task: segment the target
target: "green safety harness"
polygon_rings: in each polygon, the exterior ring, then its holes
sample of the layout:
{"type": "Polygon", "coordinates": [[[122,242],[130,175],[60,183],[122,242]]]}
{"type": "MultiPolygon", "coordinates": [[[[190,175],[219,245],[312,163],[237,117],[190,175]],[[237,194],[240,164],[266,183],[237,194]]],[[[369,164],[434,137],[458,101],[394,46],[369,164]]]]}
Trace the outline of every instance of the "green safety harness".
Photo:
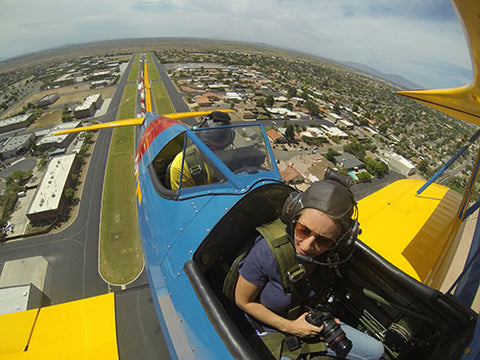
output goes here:
{"type": "Polygon", "coordinates": [[[208,172],[207,167],[205,163],[205,159],[200,153],[199,149],[194,145],[186,148],[184,162],[187,163],[183,166],[187,165],[191,175],[196,185],[202,185],[208,183],[208,172]]]}

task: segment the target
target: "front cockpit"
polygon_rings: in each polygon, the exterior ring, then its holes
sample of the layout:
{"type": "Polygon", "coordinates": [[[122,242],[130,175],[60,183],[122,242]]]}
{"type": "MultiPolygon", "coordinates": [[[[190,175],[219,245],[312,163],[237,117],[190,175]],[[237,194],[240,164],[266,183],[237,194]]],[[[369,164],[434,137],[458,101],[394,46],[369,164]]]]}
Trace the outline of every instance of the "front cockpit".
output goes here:
{"type": "Polygon", "coordinates": [[[273,159],[273,155],[264,130],[260,124],[244,124],[205,128],[192,128],[180,133],[166,144],[150,164],[150,176],[157,178],[151,180],[155,184],[160,195],[171,194],[176,199],[193,196],[197,194],[206,192],[211,194],[220,193],[227,193],[238,194],[249,190],[258,182],[270,180],[281,181],[280,175],[273,159]]]}

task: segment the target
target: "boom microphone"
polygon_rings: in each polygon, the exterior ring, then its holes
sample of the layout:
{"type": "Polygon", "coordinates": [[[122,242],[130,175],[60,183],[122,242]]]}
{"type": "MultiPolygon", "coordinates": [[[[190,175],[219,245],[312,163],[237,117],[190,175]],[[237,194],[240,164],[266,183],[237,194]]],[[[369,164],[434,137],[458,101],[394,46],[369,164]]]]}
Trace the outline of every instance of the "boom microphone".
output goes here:
{"type": "Polygon", "coordinates": [[[346,258],[338,261],[330,262],[321,262],[311,257],[305,255],[299,254],[295,254],[295,258],[299,261],[306,263],[311,263],[324,266],[333,266],[342,264],[349,260],[352,257],[354,248],[352,248],[352,249],[346,258]]]}

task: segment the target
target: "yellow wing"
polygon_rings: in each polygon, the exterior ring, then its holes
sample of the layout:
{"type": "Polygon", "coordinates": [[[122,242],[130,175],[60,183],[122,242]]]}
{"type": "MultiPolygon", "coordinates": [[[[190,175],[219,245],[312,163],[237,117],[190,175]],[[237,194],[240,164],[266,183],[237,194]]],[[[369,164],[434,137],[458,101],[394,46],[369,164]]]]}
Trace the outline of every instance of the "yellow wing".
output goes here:
{"type": "Polygon", "coordinates": [[[480,81],[479,77],[480,61],[480,2],[475,0],[453,0],[465,26],[466,33],[469,38],[474,70],[474,78],[472,83],[458,88],[434,90],[410,91],[400,91],[399,94],[416,100],[456,118],[476,125],[480,125],[480,92],[479,87],[480,81]]]}
{"type": "Polygon", "coordinates": [[[52,306],[20,312],[7,314],[0,316],[0,359],[44,359],[48,360],[61,359],[118,359],[115,313],[114,292],[104,295],[52,306]]]}
{"type": "MultiPolygon", "coordinates": [[[[130,119],[118,120],[112,122],[102,123],[84,127],[80,127],[61,131],[55,133],[55,135],[59,135],[68,133],[72,133],[84,131],[96,130],[110,128],[126,126],[133,126],[140,125],[144,122],[144,118],[134,118],[130,119]]],[[[208,111],[190,112],[170,113],[162,116],[177,120],[192,117],[205,116],[213,112],[213,110],[208,111]]],[[[224,112],[233,112],[233,110],[217,110],[224,112]]]]}
{"type": "Polygon", "coordinates": [[[433,184],[426,189],[420,196],[416,192],[425,182],[421,180],[400,180],[359,201],[359,220],[362,229],[361,240],[371,248],[391,263],[412,277],[435,288],[439,288],[442,283],[459,240],[457,235],[462,223],[457,215],[457,211],[462,199],[461,195],[441,185],[433,184]]]}

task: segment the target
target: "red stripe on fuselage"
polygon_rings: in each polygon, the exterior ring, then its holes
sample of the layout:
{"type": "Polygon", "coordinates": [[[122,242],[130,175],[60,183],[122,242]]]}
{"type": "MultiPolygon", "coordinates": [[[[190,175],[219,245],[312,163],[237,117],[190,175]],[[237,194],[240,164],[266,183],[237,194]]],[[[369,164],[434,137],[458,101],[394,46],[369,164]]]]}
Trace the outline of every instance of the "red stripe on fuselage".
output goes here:
{"type": "Polygon", "coordinates": [[[157,118],[150,122],[145,131],[141,137],[137,149],[137,153],[136,160],[138,165],[145,152],[146,152],[149,146],[158,135],[163,131],[173,125],[179,123],[177,120],[175,120],[161,116],[157,117],[157,118]]]}

